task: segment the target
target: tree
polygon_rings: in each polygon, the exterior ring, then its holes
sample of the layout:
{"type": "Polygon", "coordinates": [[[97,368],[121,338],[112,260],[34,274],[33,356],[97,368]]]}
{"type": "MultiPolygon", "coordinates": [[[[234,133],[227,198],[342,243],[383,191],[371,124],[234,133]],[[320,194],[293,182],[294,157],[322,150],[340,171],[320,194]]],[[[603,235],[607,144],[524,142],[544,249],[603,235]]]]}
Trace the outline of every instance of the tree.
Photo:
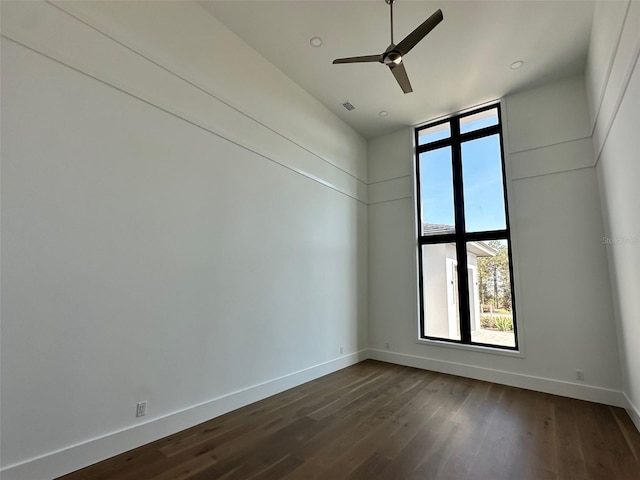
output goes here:
{"type": "Polygon", "coordinates": [[[498,252],[494,256],[480,257],[477,260],[479,289],[481,305],[492,304],[495,309],[501,308],[505,310],[511,311],[511,289],[508,252],[505,241],[493,240],[486,243],[498,252]]]}

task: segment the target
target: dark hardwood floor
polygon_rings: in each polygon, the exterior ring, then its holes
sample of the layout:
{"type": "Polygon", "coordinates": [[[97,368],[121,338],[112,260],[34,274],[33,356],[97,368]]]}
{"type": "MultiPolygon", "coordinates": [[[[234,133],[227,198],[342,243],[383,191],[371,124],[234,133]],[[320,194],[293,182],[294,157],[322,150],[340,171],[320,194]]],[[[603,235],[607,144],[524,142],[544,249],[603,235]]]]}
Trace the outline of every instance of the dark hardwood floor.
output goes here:
{"type": "Polygon", "coordinates": [[[640,480],[640,435],[623,409],[479,381],[368,360],[165,438],[61,478],[65,480],[186,480],[323,479],[482,480],[640,480]]]}

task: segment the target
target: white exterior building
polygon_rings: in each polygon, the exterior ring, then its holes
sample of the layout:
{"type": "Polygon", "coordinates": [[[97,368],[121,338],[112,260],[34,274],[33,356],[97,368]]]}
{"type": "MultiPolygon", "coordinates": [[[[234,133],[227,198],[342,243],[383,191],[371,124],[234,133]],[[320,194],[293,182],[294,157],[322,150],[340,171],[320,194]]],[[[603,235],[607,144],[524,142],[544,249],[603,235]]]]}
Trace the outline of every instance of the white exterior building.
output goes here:
{"type": "MultiPolygon", "coordinates": [[[[456,273],[458,264],[455,245],[450,243],[423,245],[424,310],[425,316],[425,333],[429,336],[456,339],[460,339],[457,277],[456,273]]],[[[480,320],[481,308],[479,296],[478,271],[477,261],[478,257],[493,256],[497,253],[495,249],[483,242],[469,242],[467,248],[467,259],[470,297],[469,301],[471,326],[472,331],[480,330],[480,320]]],[[[453,226],[443,225],[423,224],[423,235],[449,233],[453,232],[453,226]]]]}

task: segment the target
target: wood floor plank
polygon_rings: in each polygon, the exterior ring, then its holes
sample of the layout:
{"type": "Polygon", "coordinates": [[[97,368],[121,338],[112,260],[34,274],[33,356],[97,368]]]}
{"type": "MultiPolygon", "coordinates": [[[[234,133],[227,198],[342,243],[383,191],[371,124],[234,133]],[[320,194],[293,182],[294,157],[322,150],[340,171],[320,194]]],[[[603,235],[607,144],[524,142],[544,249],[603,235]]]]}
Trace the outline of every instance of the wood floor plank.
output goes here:
{"type": "Polygon", "coordinates": [[[537,439],[534,439],[535,411],[535,406],[539,393],[515,389],[514,394],[514,400],[510,405],[508,412],[511,416],[512,435],[506,453],[506,464],[502,471],[501,479],[508,480],[516,478],[524,480],[533,480],[532,471],[534,464],[534,453],[537,446],[537,439]]]}
{"type": "Polygon", "coordinates": [[[476,386],[459,411],[452,419],[458,426],[453,436],[442,453],[442,461],[432,476],[437,480],[463,480],[469,478],[471,467],[488,429],[490,415],[497,405],[497,401],[502,393],[502,387],[485,382],[476,382],[476,386]]]}
{"type": "Polygon", "coordinates": [[[640,434],[623,409],[495,384],[368,360],[271,397],[87,468],[59,478],[69,480],[427,480],[640,480],[640,434]]]}
{"type": "MultiPolygon", "coordinates": [[[[424,417],[426,421],[419,423],[419,427],[414,435],[408,435],[401,449],[397,451],[393,448],[378,448],[377,452],[391,460],[387,467],[371,478],[386,479],[408,479],[424,465],[435,461],[448,439],[454,434],[457,427],[455,423],[448,421],[458,410],[462,406],[474,388],[469,380],[458,381],[453,377],[447,379],[450,383],[446,387],[439,390],[433,397],[435,401],[427,404],[424,417]]],[[[397,448],[402,444],[397,440],[392,444],[397,448]]]]}
{"type": "MultiPolygon", "coordinates": [[[[295,389],[291,389],[278,395],[273,396],[260,402],[255,403],[194,427],[188,431],[189,435],[179,434],[160,448],[163,453],[170,456],[196,446],[230,430],[236,430],[240,426],[246,430],[249,425],[257,425],[264,418],[268,418],[276,412],[293,405],[299,408],[310,400],[328,394],[332,395],[346,386],[350,386],[353,382],[361,379],[363,375],[356,375],[334,376],[330,375],[326,377],[326,382],[315,380],[295,389]]],[[[366,377],[374,373],[368,372],[366,377]]]]}
{"type": "Polygon", "coordinates": [[[586,402],[576,402],[574,408],[578,415],[577,426],[587,474],[588,480],[609,480],[612,478],[621,478],[615,472],[615,466],[613,460],[608,454],[607,447],[604,440],[603,433],[596,418],[599,409],[597,405],[586,402]]]}
{"type": "Polygon", "coordinates": [[[604,447],[612,461],[614,472],[617,478],[625,480],[631,480],[638,478],[637,471],[635,471],[634,466],[637,462],[637,460],[632,449],[628,445],[624,435],[621,431],[612,412],[612,408],[598,408],[595,414],[595,419],[598,425],[603,439],[604,447]]]}
{"type": "Polygon", "coordinates": [[[632,454],[636,460],[640,460],[640,450],[637,449],[640,444],[640,431],[638,431],[628,415],[623,409],[614,407],[609,407],[624,438],[632,454]]]}
{"type": "Polygon", "coordinates": [[[558,397],[554,399],[554,404],[556,427],[556,459],[558,470],[558,478],[569,480],[583,480],[587,478],[586,465],[583,450],[580,441],[580,436],[578,431],[577,418],[574,408],[575,401],[562,397],[558,397]]]}
{"type": "Polygon", "coordinates": [[[150,480],[187,480],[192,477],[196,473],[202,471],[216,463],[216,460],[209,456],[205,455],[201,455],[167,470],[164,472],[152,477],[150,480]]]}
{"type": "Polygon", "coordinates": [[[398,392],[390,392],[389,401],[376,411],[362,413],[361,421],[356,428],[348,429],[333,442],[327,442],[326,446],[317,450],[314,454],[295,471],[285,478],[288,480],[301,478],[322,480],[328,478],[340,478],[348,475],[360,467],[365,462],[370,460],[366,457],[379,445],[380,438],[386,438],[398,429],[405,417],[424,404],[431,395],[425,395],[421,400],[420,394],[436,376],[417,375],[414,374],[404,379],[403,383],[397,384],[398,392]]]}
{"type": "Polygon", "coordinates": [[[234,469],[234,474],[226,477],[230,480],[245,480],[255,474],[264,472],[278,464],[288,455],[295,455],[305,442],[317,434],[323,427],[322,423],[307,417],[302,417],[254,445],[249,456],[239,451],[200,474],[193,476],[193,480],[210,480],[228,472],[229,470],[234,469]],[[236,468],[239,464],[240,468],[236,468]]]}
{"type": "MultiPolygon", "coordinates": [[[[455,377],[446,375],[437,377],[436,382],[431,382],[424,392],[426,395],[425,402],[421,404],[417,410],[398,424],[398,428],[391,433],[384,444],[384,451],[383,455],[391,459],[395,459],[406,446],[421,430],[425,424],[429,422],[434,415],[450,400],[451,390],[456,384],[455,377]]],[[[465,384],[461,382],[458,387],[465,384]]]]}
{"type": "Polygon", "coordinates": [[[221,438],[218,433],[209,437],[189,438],[187,442],[181,444],[178,451],[173,450],[172,453],[191,454],[202,454],[206,453],[216,458],[227,458],[241,448],[245,449],[258,444],[281,429],[312,412],[324,405],[333,401],[343,393],[351,390],[362,384],[370,381],[372,377],[379,378],[383,372],[371,369],[366,369],[365,374],[350,377],[348,382],[331,382],[329,387],[322,387],[315,390],[310,394],[288,403],[286,408],[266,409],[253,409],[245,413],[240,423],[227,419],[228,425],[236,428],[245,429],[251,435],[237,435],[233,432],[226,432],[227,438],[221,438]]]}
{"type": "MultiPolygon", "coordinates": [[[[391,460],[381,456],[375,451],[371,456],[361,463],[359,467],[346,478],[349,480],[369,480],[375,477],[379,472],[387,469],[391,460]]],[[[339,476],[334,478],[340,478],[339,476]]]]}
{"type": "Polygon", "coordinates": [[[162,461],[165,457],[156,449],[145,447],[126,452],[107,460],[69,474],[61,478],[65,480],[106,480],[114,478],[121,479],[126,473],[135,474],[139,474],[142,478],[142,472],[147,470],[147,466],[156,464],[162,461]]]}
{"type": "Polygon", "coordinates": [[[520,418],[513,408],[514,402],[517,402],[519,390],[511,387],[505,387],[499,399],[496,400],[496,407],[492,412],[488,420],[489,424],[484,437],[481,442],[480,448],[471,466],[469,478],[473,480],[496,479],[503,479],[511,465],[509,453],[513,443],[517,441],[522,428],[520,418]]]}
{"type": "Polygon", "coordinates": [[[554,399],[551,395],[541,394],[537,394],[535,400],[532,437],[533,444],[531,474],[531,478],[543,480],[548,479],[555,479],[558,475],[557,457],[554,453],[557,451],[556,438],[556,424],[554,399]]]}
{"type": "Polygon", "coordinates": [[[372,398],[371,402],[349,412],[348,416],[330,419],[330,425],[319,435],[306,445],[305,457],[306,461],[300,468],[290,475],[294,478],[299,475],[305,478],[329,478],[333,475],[344,474],[345,464],[340,460],[343,455],[351,451],[369,430],[374,428],[380,419],[380,412],[391,402],[404,391],[407,390],[408,384],[413,383],[413,379],[400,372],[383,384],[367,393],[367,397],[372,398]],[[331,473],[326,471],[330,466],[339,462],[342,466],[339,472],[331,473]]]}

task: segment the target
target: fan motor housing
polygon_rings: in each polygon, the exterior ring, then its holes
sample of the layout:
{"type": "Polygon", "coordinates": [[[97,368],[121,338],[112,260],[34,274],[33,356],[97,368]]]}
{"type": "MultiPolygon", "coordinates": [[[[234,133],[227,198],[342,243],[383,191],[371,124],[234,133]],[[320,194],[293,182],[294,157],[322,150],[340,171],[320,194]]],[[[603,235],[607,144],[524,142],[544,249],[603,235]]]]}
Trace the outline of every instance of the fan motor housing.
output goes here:
{"type": "Polygon", "coordinates": [[[392,66],[399,65],[402,61],[402,55],[398,52],[394,50],[387,52],[384,56],[384,64],[388,66],[392,66]]]}

